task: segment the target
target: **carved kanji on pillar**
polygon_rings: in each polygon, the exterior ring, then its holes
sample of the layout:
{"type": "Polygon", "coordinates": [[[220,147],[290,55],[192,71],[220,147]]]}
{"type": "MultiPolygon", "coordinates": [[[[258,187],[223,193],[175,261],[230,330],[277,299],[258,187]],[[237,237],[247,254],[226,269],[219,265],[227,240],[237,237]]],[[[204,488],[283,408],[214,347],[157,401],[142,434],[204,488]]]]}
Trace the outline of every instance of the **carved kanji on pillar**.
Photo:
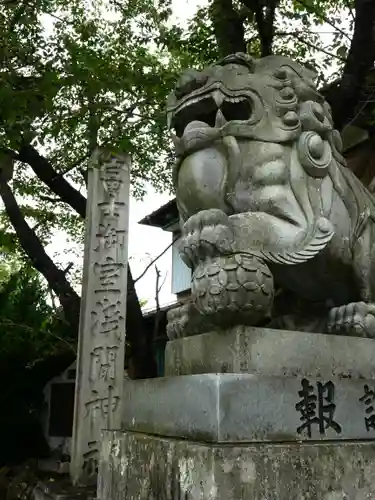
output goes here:
{"type": "Polygon", "coordinates": [[[124,373],[126,299],[127,279],[127,250],[130,158],[124,155],[119,155],[103,150],[98,150],[94,155],[89,173],[85,250],[77,370],[75,405],[72,446],[71,475],[74,483],[88,483],[95,480],[100,436],[103,429],[119,429],[121,416],[121,398],[124,373]]]}

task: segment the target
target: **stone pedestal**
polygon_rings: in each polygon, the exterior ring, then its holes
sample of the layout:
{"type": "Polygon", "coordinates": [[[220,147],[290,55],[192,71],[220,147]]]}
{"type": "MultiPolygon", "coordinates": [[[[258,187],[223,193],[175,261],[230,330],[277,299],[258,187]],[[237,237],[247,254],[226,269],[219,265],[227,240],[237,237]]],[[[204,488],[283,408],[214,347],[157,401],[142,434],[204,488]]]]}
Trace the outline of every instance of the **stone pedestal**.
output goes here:
{"type": "Polygon", "coordinates": [[[106,432],[102,445],[98,494],[100,500],[120,499],[129,500],[207,500],[314,500],[319,499],[334,500],[375,498],[375,368],[375,341],[365,339],[250,328],[236,329],[177,340],[169,343],[166,358],[167,371],[171,376],[158,379],[128,382],[124,388],[122,423],[123,432],[106,432]]]}
{"type": "Polygon", "coordinates": [[[323,380],[289,377],[269,377],[247,374],[207,374],[175,377],[133,382],[128,385],[124,395],[124,407],[122,428],[131,431],[212,443],[285,442],[311,439],[318,440],[336,440],[375,439],[375,416],[370,422],[368,410],[372,406],[366,404],[367,398],[375,399],[370,393],[375,387],[371,380],[323,380]]]}
{"type": "Polygon", "coordinates": [[[167,376],[210,373],[249,373],[281,377],[288,376],[295,377],[302,376],[346,378],[352,379],[375,378],[375,342],[371,339],[280,330],[239,326],[227,330],[220,330],[200,335],[188,337],[168,342],[166,348],[165,371],[167,376]]]}
{"type": "Polygon", "coordinates": [[[314,443],[274,444],[212,445],[125,432],[105,432],[103,438],[98,490],[98,499],[103,500],[269,500],[364,500],[375,498],[375,442],[347,442],[323,444],[314,443]]]}

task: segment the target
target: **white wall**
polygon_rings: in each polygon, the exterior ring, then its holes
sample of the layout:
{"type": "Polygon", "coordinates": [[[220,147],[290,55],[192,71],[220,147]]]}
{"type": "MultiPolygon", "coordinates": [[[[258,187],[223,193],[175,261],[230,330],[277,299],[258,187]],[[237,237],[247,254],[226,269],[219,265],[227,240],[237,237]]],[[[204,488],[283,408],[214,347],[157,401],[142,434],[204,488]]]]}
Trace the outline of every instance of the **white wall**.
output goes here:
{"type": "MultiPolygon", "coordinates": [[[[190,289],[191,287],[191,270],[182,260],[178,252],[176,242],[172,247],[172,278],[171,282],[172,292],[174,294],[180,293],[190,289]]],[[[177,232],[173,232],[173,239],[180,234],[177,232]]]]}

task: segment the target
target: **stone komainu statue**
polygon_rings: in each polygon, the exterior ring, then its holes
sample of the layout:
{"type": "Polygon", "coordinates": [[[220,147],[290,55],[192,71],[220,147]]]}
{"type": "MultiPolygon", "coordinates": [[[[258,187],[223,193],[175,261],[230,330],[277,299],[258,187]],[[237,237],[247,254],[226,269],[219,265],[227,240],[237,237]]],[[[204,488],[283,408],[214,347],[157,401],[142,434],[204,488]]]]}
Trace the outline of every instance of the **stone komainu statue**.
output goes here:
{"type": "Polygon", "coordinates": [[[168,334],[172,338],[238,324],[286,327],[308,331],[375,336],[374,228],[375,200],[344,163],[340,133],[334,129],[330,108],[314,84],[314,74],[288,58],[272,56],[258,60],[238,52],[201,71],[184,72],[168,101],[168,118],[177,157],[174,173],[174,182],[182,230],[180,253],[186,264],[193,269],[191,303],[169,312],[168,334]]]}

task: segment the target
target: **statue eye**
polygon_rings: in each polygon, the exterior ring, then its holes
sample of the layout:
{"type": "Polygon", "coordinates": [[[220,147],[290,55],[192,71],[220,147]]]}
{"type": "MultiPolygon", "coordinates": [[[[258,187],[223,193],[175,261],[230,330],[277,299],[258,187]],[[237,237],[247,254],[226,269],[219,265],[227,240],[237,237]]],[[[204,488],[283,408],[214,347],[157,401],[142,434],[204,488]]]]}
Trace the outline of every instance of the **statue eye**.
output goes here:
{"type": "Polygon", "coordinates": [[[177,99],[180,99],[186,95],[202,87],[207,81],[208,75],[197,71],[190,70],[183,74],[179,82],[175,91],[175,95],[177,99]]]}
{"type": "Polygon", "coordinates": [[[249,120],[253,112],[253,107],[252,103],[248,98],[244,97],[236,97],[232,98],[225,98],[220,108],[224,116],[227,121],[236,120],[249,120]]]}

